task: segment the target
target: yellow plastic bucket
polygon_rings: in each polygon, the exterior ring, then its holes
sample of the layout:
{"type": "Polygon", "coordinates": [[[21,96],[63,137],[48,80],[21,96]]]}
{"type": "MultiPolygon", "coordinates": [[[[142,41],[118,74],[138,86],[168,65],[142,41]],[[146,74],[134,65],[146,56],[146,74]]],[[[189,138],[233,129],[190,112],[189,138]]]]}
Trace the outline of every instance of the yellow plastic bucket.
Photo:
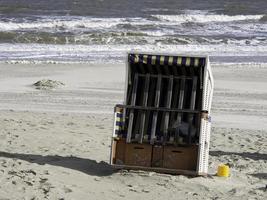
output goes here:
{"type": "Polygon", "coordinates": [[[222,177],[229,177],[230,171],[229,166],[222,164],[218,166],[217,175],[217,176],[222,177]]]}

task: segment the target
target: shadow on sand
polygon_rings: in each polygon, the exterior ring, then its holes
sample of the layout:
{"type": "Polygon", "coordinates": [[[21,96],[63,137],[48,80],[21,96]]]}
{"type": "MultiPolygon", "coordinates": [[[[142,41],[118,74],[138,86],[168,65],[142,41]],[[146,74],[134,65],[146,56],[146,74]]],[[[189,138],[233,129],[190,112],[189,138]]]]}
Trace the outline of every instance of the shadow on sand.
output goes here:
{"type": "MultiPolygon", "coordinates": [[[[267,181],[267,173],[256,173],[252,174],[249,174],[260,179],[266,179],[267,181]]],[[[266,186],[267,186],[267,185],[266,184],[266,186]]],[[[266,187],[266,189],[267,189],[267,188],[266,187]]]]}
{"type": "Polygon", "coordinates": [[[71,169],[79,171],[89,175],[98,176],[106,176],[111,175],[114,171],[111,166],[107,163],[102,161],[98,163],[94,160],[76,157],[71,156],[67,157],[60,156],[56,155],[50,155],[44,156],[40,155],[26,154],[14,153],[0,152],[0,157],[13,158],[22,160],[27,161],[32,163],[36,163],[42,165],[47,164],[71,169]]]}
{"type": "Polygon", "coordinates": [[[260,160],[267,160],[267,154],[262,154],[255,152],[256,153],[245,152],[239,153],[235,152],[231,152],[217,151],[210,151],[210,155],[213,156],[231,155],[236,155],[240,156],[244,158],[247,158],[255,160],[255,161],[260,160]]]}

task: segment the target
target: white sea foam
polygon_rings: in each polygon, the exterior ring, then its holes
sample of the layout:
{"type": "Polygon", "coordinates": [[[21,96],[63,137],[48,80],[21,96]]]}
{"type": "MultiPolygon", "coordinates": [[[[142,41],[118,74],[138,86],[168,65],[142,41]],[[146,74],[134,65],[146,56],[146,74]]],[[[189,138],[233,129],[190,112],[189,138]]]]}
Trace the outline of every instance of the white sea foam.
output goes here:
{"type": "Polygon", "coordinates": [[[224,63],[218,62],[213,62],[212,65],[213,67],[217,67],[217,66],[221,67],[232,68],[267,68],[267,63],[255,62],[245,62],[241,63],[243,62],[238,63],[230,62],[225,63],[224,61],[224,63]]]}
{"type": "Polygon", "coordinates": [[[235,15],[235,16],[212,14],[183,14],[179,15],[154,15],[152,16],[158,19],[164,21],[180,23],[193,22],[201,23],[214,22],[227,22],[236,21],[253,20],[257,20],[261,19],[264,15],[235,15]]]}
{"type": "Polygon", "coordinates": [[[160,46],[159,44],[155,45],[129,45],[125,44],[119,45],[59,45],[37,44],[16,44],[2,43],[0,46],[0,52],[11,52],[15,51],[24,53],[23,52],[27,53],[27,51],[38,52],[63,52],[59,56],[66,52],[86,52],[91,53],[89,52],[108,51],[114,51],[129,50],[136,47],[140,49],[149,50],[149,49],[154,50],[158,49],[159,50],[175,51],[179,50],[184,49],[184,51],[189,51],[214,52],[220,50],[218,53],[219,56],[222,52],[225,54],[228,52],[232,53],[233,52],[240,53],[241,55],[246,52],[255,52],[254,54],[267,53],[267,46],[250,46],[248,45],[244,46],[230,45],[226,44],[208,45],[167,45],[160,46]]]}
{"type": "Polygon", "coordinates": [[[134,49],[146,52],[176,53],[183,54],[192,54],[218,56],[249,56],[247,57],[256,56],[267,56],[267,46],[253,46],[221,45],[223,44],[215,45],[141,45],[55,45],[33,44],[0,44],[0,49],[1,53],[0,57],[0,61],[5,62],[43,62],[92,62],[123,62],[126,52],[134,49]]]}

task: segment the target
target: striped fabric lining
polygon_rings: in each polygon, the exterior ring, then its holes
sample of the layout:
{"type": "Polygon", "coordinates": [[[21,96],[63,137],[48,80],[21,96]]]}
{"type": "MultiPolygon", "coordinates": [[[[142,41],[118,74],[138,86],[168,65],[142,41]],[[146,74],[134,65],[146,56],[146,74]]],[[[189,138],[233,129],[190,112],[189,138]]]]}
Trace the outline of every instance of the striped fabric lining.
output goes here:
{"type": "Polygon", "coordinates": [[[120,135],[124,128],[123,115],[122,110],[119,111],[118,109],[116,112],[116,117],[115,121],[116,119],[115,128],[115,134],[120,135]]]}
{"type": "Polygon", "coordinates": [[[129,54],[128,60],[129,62],[134,64],[135,63],[145,64],[156,65],[168,65],[173,66],[171,65],[177,66],[196,67],[203,67],[205,66],[206,58],[194,57],[190,57],[170,56],[153,55],[133,54],[129,54]]]}

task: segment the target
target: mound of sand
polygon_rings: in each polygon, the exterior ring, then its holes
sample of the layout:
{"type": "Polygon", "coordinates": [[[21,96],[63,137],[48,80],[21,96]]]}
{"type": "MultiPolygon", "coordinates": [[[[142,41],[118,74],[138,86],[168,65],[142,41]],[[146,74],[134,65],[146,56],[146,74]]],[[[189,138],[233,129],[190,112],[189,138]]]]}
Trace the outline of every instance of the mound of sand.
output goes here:
{"type": "Polygon", "coordinates": [[[65,84],[59,81],[52,80],[48,79],[44,79],[42,80],[38,81],[32,85],[35,86],[36,89],[39,89],[44,90],[57,88],[61,86],[64,86],[65,84]]]}

